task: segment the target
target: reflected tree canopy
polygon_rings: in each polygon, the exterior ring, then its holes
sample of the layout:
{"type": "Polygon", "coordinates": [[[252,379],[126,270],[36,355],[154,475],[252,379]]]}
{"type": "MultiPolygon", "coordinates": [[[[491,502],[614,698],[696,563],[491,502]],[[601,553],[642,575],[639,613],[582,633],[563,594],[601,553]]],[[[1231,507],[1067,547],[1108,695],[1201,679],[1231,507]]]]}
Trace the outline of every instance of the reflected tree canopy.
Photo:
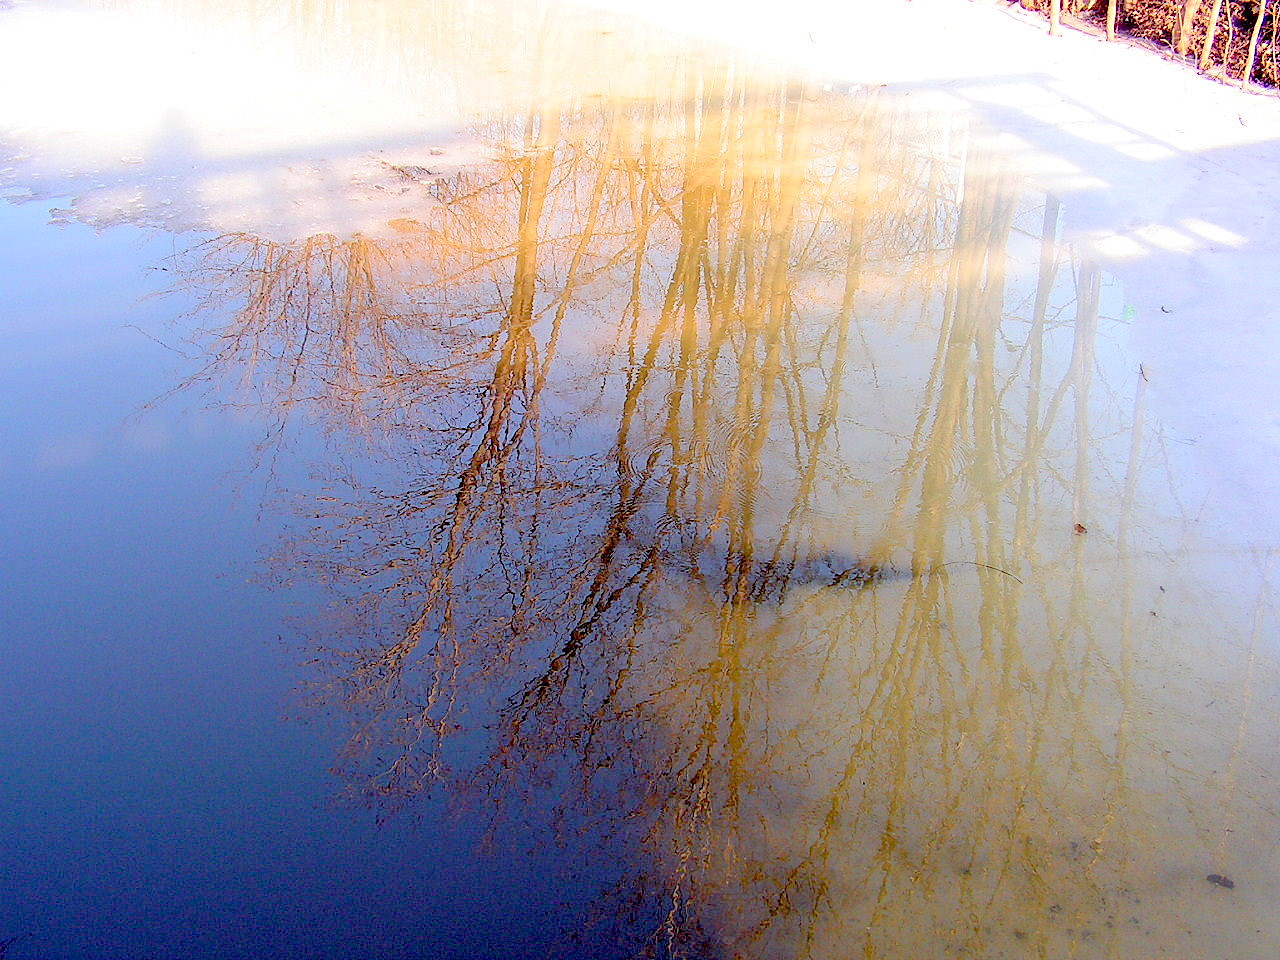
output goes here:
{"type": "Polygon", "coordinates": [[[1206,874],[1247,873],[1250,855],[1277,822],[1267,741],[1276,705],[1253,694],[1276,679],[1256,659],[1258,636],[1275,625],[1265,557],[1218,551],[1172,492],[1169,443],[1143,416],[1143,376],[1119,351],[1122,303],[1094,265],[1074,262],[1058,239],[1058,203],[1031,195],[972,150],[962,132],[884,102],[827,95],[799,83],[750,84],[732,67],[677,63],[668,93],[528,111],[487,125],[492,162],[432,181],[432,201],[386,240],[318,236],[289,245],[224,235],[178,258],[185,281],[204,293],[203,368],[188,385],[229,378],[266,410],[279,437],[298,409],[325,425],[332,455],[276,563],[282,576],[327,583],[335,604],[313,627],[319,699],[353,718],[340,771],[357,792],[390,809],[441,783],[499,802],[518,795],[560,805],[562,828],[629,838],[635,858],[606,909],[639,954],[731,957],[1136,956],[1239,936],[1206,874]],[[1212,584],[1228,566],[1257,600],[1242,623],[1215,601],[1212,584]]]}

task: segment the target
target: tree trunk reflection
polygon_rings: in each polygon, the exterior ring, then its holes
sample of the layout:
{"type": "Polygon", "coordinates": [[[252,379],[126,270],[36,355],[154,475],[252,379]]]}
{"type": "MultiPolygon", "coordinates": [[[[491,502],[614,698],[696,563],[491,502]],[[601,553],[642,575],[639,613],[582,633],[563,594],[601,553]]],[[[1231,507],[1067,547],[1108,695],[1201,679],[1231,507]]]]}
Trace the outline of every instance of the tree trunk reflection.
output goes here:
{"type": "MultiPolygon", "coordinates": [[[[1196,594],[1194,575],[1171,571],[1164,558],[1185,546],[1184,517],[1157,492],[1163,440],[1141,417],[1141,381],[1104,365],[1098,341],[1115,335],[1096,266],[1071,263],[1057,240],[1058,202],[1030,197],[954,134],[886,104],[819,96],[800,85],[750,86],[731,68],[678,65],[674,93],[563,113],[537,108],[506,124],[498,160],[442,184],[442,200],[390,243],[317,237],[288,247],[226,236],[187,261],[188,279],[236,312],[205,332],[206,366],[193,382],[229,374],[249,384],[281,430],[296,404],[320,416],[340,447],[354,438],[381,455],[335,470],[326,497],[303,505],[313,528],[282,551],[281,570],[324,578],[340,600],[311,639],[325,680],[315,695],[355,718],[341,770],[358,792],[391,809],[444,780],[496,800],[564,789],[563,826],[632,838],[640,852],[613,894],[639,950],[761,956],[1129,956],[1134,942],[1173,943],[1177,934],[1137,905],[1160,861],[1148,848],[1156,837],[1219,864],[1194,812],[1217,788],[1209,777],[1170,778],[1168,736],[1196,723],[1162,693],[1163,673],[1138,655],[1154,628],[1145,613],[1168,591],[1196,594]]],[[[1242,732],[1236,756],[1259,747],[1242,732]]]]}

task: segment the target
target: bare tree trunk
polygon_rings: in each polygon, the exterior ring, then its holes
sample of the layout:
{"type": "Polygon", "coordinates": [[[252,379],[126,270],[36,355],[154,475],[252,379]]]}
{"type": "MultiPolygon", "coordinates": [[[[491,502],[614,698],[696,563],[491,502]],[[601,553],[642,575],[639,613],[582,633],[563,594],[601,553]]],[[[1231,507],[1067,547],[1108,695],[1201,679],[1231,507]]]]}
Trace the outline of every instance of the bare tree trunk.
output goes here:
{"type": "Polygon", "coordinates": [[[1200,8],[1202,0],[1184,0],[1182,15],[1179,25],[1176,40],[1176,50],[1180,57],[1188,54],[1195,18],[1200,8]]]}
{"type": "Polygon", "coordinates": [[[1266,15],[1268,0],[1259,0],[1259,7],[1256,19],[1250,37],[1246,63],[1241,81],[1241,90],[1247,89],[1253,71],[1258,43],[1262,26],[1266,15]]]}
{"type": "Polygon", "coordinates": [[[1222,5],[1222,0],[1214,0],[1209,22],[1198,63],[1198,69],[1202,72],[1207,71],[1211,63],[1211,53],[1222,5]]]}
{"type": "Polygon", "coordinates": [[[1220,59],[1222,67],[1222,76],[1224,80],[1228,79],[1230,65],[1232,61],[1232,47],[1235,40],[1235,32],[1234,28],[1235,20],[1232,9],[1231,0],[1226,0],[1226,39],[1223,53],[1220,59]]]}
{"type": "Polygon", "coordinates": [[[1118,4],[1117,0],[1108,0],[1106,19],[1106,37],[1108,41],[1114,41],[1116,36],[1116,30],[1117,10],[1118,4]]]}
{"type": "Polygon", "coordinates": [[[1055,36],[1059,34],[1061,21],[1061,0],[1051,0],[1050,9],[1050,35],[1055,36]]]}

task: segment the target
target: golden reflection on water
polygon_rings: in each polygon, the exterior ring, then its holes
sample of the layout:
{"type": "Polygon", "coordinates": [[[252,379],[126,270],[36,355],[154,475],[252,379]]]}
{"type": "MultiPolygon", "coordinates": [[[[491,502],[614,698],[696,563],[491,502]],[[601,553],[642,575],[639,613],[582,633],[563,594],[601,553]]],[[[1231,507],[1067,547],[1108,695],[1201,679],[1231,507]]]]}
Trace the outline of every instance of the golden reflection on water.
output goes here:
{"type": "Polygon", "coordinates": [[[337,600],[311,638],[324,679],[317,696],[355,718],[341,770],[359,792],[391,807],[451,779],[492,798],[564,790],[565,819],[638,838],[631,880],[614,893],[661,891],[644,950],[732,957],[1086,957],[1263,956],[1276,949],[1280,822],[1276,807],[1277,654],[1271,554],[1220,538],[1176,447],[1143,413],[1144,375],[1123,353],[1123,299],[1113,284],[1058,243],[1058,203],[1025,193],[997,164],[972,154],[961,131],[874,100],[829,96],[801,83],[752,81],[731,65],[690,60],[674,66],[666,95],[602,98],[566,111],[548,102],[482,126],[493,160],[433,181],[433,202],[393,224],[396,240],[316,236],[290,245],[224,235],[178,260],[187,281],[205,294],[204,369],[190,380],[239,379],[281,428],[298,408],[330,430],[332,461],[318,465],[324,491],[299,503],[305,522],[275,562],[281,577],[326,582],[337,600]],[[495,731],[480,760],[473,751],[484,729],[495,731]]]}

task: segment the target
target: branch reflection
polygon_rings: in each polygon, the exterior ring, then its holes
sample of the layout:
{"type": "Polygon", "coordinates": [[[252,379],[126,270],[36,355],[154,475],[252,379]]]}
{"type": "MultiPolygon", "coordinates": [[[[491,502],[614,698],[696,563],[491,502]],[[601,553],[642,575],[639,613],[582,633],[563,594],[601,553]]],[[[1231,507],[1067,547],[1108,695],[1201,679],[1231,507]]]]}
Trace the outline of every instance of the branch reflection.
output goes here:
{"type": "Polygon", "coordinates": [[[1228,913],[1207,914],[1204,875],[1239,871],[1278,818],[1263,786],[1275,769],[1266,747],[1276,707],[1260,707],[1253,691],[1275,681],[1273,660],[1259,668],[1257,637],[1275,621],[1262,559],[1216,549],[1179,506],[1167,443],[1142,414],[1142,377],[1118,352],[1115,293],[1094,265],[1074,263],[1058,240],[1058,203],[1026,195],[951,128],[883,103],[820,96],[798,84],[750,87],[733,70],[681,65],[676,94],[567,113],[537,108],[506,127],[497,160],[439,182],[439,203],[400,223],[396,242],[320,237],[287,246],[233,234],[203,247],[183,262],[188,280],[231,311],[205,329],[205,378],[239,377],[281,424],[299,404],[331,430],[335,455],[326,489],[306,504],[312,528],[278,558],[288,576],[319,578],[340,598],[312,640],[325,681],[316,695],[355,718],[341,770],[359,792],[391,808],[446,780],[496,801],[526,795],[559,805],[566,825],[635,839],[635,868],[614,892],[620,922],[640,952],[724,956],[1136,956],[1239,936],[1228,913]],[[1252,600],[1214,595],[1227,565],[1252,600]]]}

